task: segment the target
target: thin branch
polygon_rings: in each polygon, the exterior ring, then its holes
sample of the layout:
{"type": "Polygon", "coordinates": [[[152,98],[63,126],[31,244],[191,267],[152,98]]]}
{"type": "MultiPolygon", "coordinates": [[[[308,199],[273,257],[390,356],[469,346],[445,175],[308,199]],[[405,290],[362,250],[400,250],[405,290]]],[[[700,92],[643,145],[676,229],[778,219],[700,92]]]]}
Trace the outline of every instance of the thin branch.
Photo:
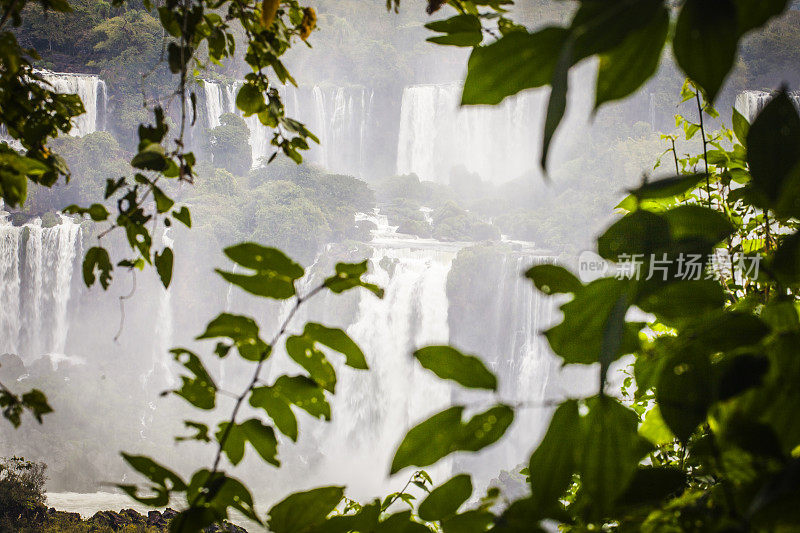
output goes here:
{"type": "MultiPolygon", "coordinates": [[[[211,479],[218,471],[225,445],[232,429],[242,405],[249,394],[260,381],[260,374],[272,347],[276,345],[279,340],[286,332],[291,322],[301,305],[324,289],[325,284],[316,287],[304,296],[297,295],[294,304],[269,344],[268,349],[263,352],[260,357],[253,374],[245,390],[237,396],[227,425],[219,440],[218,445],[209,479],[211,479]]],[[[192,507],[197,504],[203,493],[199,493],[190,504],[192,507]]]]}
{"type": "Polygon", "coordinates": [[[703,109],[701,103],[699,92],[699,88],[695,93],[698,108],[700,123],[700,129],[702,138],[705,167],[705,173],[708,198],[708,207],[712,208],[711,192],[710,185],[709,170],[706,139],[704,127],[703,109]]]}
{"type": "Polygon", "coordinates": [[[395,493],[393,497],[385,507],[382,506],[383,509],[386,510],[392,505],[394,504],[401,494],[405,493],[406,490],[411,484],[416,477],[419,472],[415,472],[408,480],[405,485],[400,491],[395,493]]]}
{"type": "Polygon", "coordinates": [[[118,329],[113,339],[115,343],[117,342],[122,333],[124,324],[125,316],[125,308],[124,301],[131,298],[134,294],[136,290],[136,274],[135,270],[131,269],[130,271],[132,276],[132,285],[130,293],[119,297],[120,315],[120,321],[118,329]]]}

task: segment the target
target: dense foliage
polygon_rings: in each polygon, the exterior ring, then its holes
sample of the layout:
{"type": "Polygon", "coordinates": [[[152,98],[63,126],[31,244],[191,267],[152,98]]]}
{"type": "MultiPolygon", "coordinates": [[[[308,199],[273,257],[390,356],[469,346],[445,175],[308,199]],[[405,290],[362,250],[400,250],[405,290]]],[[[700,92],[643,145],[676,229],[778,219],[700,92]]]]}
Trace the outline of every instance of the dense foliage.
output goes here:
{"type": "MultiPolygon", "coordinates": [[[[495,489],[466,507],[474,491],[469,475],[460,474],[434,488],[426,472],[417,469],[400,492],[363,504],[346,499],[343,487],[330,486],[290,495],[260,517],[248,488],[226,472],[224,460],[236,467],[250,446],[266,463],[279,466],[276,430],[292,440],[301,438],[294,407],[326,421],[333,417],[327,397],[335,392],[337,378],[325,350],[339,353],[351,369],[367,370],[366,357],[344,331],[312,322],[284,339],[296,311],[315,294],[363,288],[382,298],[382,289],[363,280],[368,263],[341,264],[318,286],[298,293],[304,269],[277,249],[246,242],[224,250],[237,269],[217,272],[226,281],[255,296],[292,302],[279,328],[266,341],[254,319],[226,312],[213,319],[199,338],[213,341],[215,358],[237,354],[252,365],[252,379],[216,426],[188,419],[189,438],[213,447],[213,462],[186,479],[147,456],[122,455],[149,482],[147,493],[130,484],[120,487],[144,505],[161,506],[180,495],[187,506],[171,524],[174,531],[195,531],[229,517],[233,509],[277,533],[397,531],[541,531],[550,520],[569,531],[774,531],[795,528],[800,484],[797,452],[800,442],[797,346],[800,335],[796,290],[800,280],[798,172],[800,153],[800,118],[785,90],[778,92],[752,125],[734,111],[731,130],[707,133],[704,120],[717,115],[712,104],[735,63],[739,39],[785,9],[787,0],[687,0],[674,7],[660,0],[583,0],[566,26],[552,26],[531,32],[505,15],[504,3],[452,2],[459,14],[427,25],[438,44],[472,47],[462,99],[463,104],[495,104],[524,89],[550,85],[542,163],[565,112],[570,69],[586,58],[599,56],[595,107],[632,94],[655,72],[668,41],[682,71],[689,77],[682,98],[697,102],[697,122],[679,116],[688,142],[699,132],[702,152],[682,158],[669,137],[676,175],[642,183],[620,207],[628,212],[597,239],[598,256],[620,272],[585,283],[559,265],[536,265],[526,273],[539,291],[563,299],[563,321],[544,333],[553,351],[567,365],[598,366],[597,394],[559,402],[546,435],[529,459],[530,495],[500,507],[495,489]],[[263,383],[260,371],[279,343],[304,372],[263,383]],[[630,356],[632,376],[621,391],[608,390],[609,372],[622,356],[630,356]],[[242,420],[245,402],[266,416],[242,420]],[[418,507],[408,489],[412,484],[427,494],[418,507]],[[414,509],[393,513],[395,502],[404,502],[414,509]],[[751,268],[719,268],[720,260],[751,268]],[[648,322],[630,321],[641,310],[648,322]],[[705,273],[709,257],[717,270],[705,273]]],[[[237,97],[237,107],[277,130],[273,143],[297,163],[312,134],[284,115],[279,97],[266,76],[267,65],[281,83],[292,79],[279,59],[295,36],[305,40],[316,23],[316,13],[293,2],[169,2],[158,9],[160,23],[173,40],[167,44],[168,66],[180,79],[176,95],[183,103],[177,137],[167,146],[168,120],[161,107],[154,108],[154,126],[140,126],[134,180],[108,178],[105,198],[121,195],[115,227],[123,228],[135,256],[116,265],[133,269],[152,262],[166,287],[171,281],[173,254],[169,248],[154,252],[148,223],[159,216],[191,225],[187,208],[178,209],[159,184],[162,179],[194,180],[194,155],[183,152],[183,129],[188,118],[187,68],[202,44],[215,62],[234,53],[233,31],[215,11],[227,6],[229,18],[239,20],[246,34],[251,72],[237,97]]],[[[0,119],[25,149],[24,155],[3,146],[1,172],[2,196],[11,206],[24,200],[28,181],[50,185],[67,169],[44,145],[80,111],[80,102],[47,91],[11,32],[4,32],[0,119]]],[[[390,473],[431,465],[456,452],[476,452],[500,440],[514,419],[516,406],[497,398],[465,417],[465,405],[454,405],[413,427],[396,449],[390,473]]],[[[463,387],[497,391],[497,379],[480,359],[446,346],[428,346],[412,354],[422,367],[463,387]]],[[[171,352],[186,371],[174,393],[202,412],[217,408],[221,393],[200,355],[178,347],[171,352]]],[[[39,417],[50,409],[38,390],[19,397],[3,388],[4,414],[16,424],[23,406],[39,417]]],[[[86,283],[109,284],[112,266],[107,250],[97,245],[88,251],[84,271],[86,283]]],[[[477,222],[447,203],[433,218],[447,238],[477,222]]],[[[296,198],[303,184],[280,180],[264,182],[270,197],[296,198]]],[[[104,222],[111,214],[100,203],[70,210],[104,222]]],[[[22,4],[4,1],[0,30],[9,19],[19,25],[22,4]]],[[[438,12],[446,3],[430,0],[427,12],[438,12]]],[[[68,11],[66,3],[49,2],[50,9],[68,11]]]]}
{"type": "Polygon", "coordinates": [[[0,460],[0,510],[0,524],[4,529],[9,527],[8,520],[12,520],[27,510],[43,505],[45,498],[44,489],[46,468],[44,464],[27,461],[23,458],[13,457],[0,460]]]}

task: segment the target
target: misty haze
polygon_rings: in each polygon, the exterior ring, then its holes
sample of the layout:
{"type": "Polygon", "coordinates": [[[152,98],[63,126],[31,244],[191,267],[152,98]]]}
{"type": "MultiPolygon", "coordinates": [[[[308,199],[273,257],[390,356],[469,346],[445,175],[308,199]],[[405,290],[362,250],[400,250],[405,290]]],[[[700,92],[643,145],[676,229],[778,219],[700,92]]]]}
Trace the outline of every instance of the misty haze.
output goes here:
{"type": "Polygon", "coordinates": [[[0,408],[0,531],[269,531],[283,533],[400,531],[458,533],[537,531],[796,531],[800,520],[800,399],[798,358],[800,98],[800,3],[781,0],[442,1],[298,0],[42,0],[0,0],[0,408]]]}

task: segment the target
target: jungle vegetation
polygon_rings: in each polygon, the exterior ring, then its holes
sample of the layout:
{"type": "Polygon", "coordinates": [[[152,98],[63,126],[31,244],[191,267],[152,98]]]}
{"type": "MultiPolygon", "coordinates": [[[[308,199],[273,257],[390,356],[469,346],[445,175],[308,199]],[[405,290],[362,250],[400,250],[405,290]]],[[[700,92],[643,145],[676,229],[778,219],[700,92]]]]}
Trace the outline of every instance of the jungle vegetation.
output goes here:
{"type": "MultiPolygon", "coordinates": [[[[625,212],[597,240],[597,255],[616,266],[638,256],[640,269],[658,276],[606,276],[586,283],[559,265],[537,265],[526,273],[537,290],[563,299],[563,320],[544,334],[552,350],[567,365],[595,365],[599,371],[594,395],[559,402],[543,440],[525,462],[531,494],[500,506],[496,489],[474,498],[471,478],[464,473],[436,485],[423,469],[456,452],[476,452],[500,440],[520,407],[498,397],[467,419],[464,405],[454,405],[411,428],[397,448],[389,474],[406,473],[404,489],[371,502],[353,502],[339,485],[289,495],[260,516],[251,493],[233,474],[246,453],[259,455],[266,465],[280,466],[276,431],[294,440],[303,438],[293,410],[300,409],[323,421],[335,416],[328,402],[338,379],[322,347],[341,356],[353,372],[369,372],[365,356],[344,331],[308,322],[300,334],[285,336],[295,312],[319,293],[364,290],[382,298],[382,289],[363,280],[368,263],[338,263],[319,285],[298,293],[304,267],[278,249],[243,241],[224,250],[236,270],[218,270],[224,280],[255,296],[292,302],[289,314],[277,330],[263,333],[253,318],[225,312],[197,332],[210,343],[207,356],[177,347],[172,352],[185,369],[180,388],[171,392],[198,410],[219,412],[215,427],[187,419],[188,439],[205,442],[213,453],[208,465],[185,479],[155,458],[122,454],[146,484],[119,487],[142,504],[159,507],[180,496],[186,506],[172,523],[173,531],[197,531],[228,518],[233,509],[277,533],[399,531],[543,531],[553,521],[564,531],[795,531],[800,483],[799,367],[797,290],[800,279],[799,195],[800,117],[783,87],[751,124],[734,110],[729,127],[710,132],[704,125],[720,114],[714,106],[738,61],[740,42],[789,7],[787,0],[583,0],[545,27],[528,27],[506,11],[507,1],[428,1],[430,40],[441,45],[471,48],[461,103],[495,105],[519,91],[550,86],[541,165],[547,170],[551,143],[566,111],[571,68],[592,57],[598,62],[595,108],[635,93],[657,70],[663,55],[670,52],[687,80],[680,98],[696,104],[696,114],[680,118],[686,142],[699,137],[700,150],[666,152],[662,163],[676,166],[673,177],[642,181],[618,207],[625,212]],[[233,398],[222,398],[205,363],[229,355],[252,362],[252,381],[233,398]],[[724,256],[761,267],[689,279],[681,269],[687,257],[724,256]],[[262,383],[259,375],[278,342],[305,372],[262,383]],[[632,361],[631,375],[620,391],[609,388],[608,368],[624,355],[632,361]],[[244,420],[239,411],[247,403],[264,414],[244,420]],[[647,312],[647,322],[630,321],[631,308],[647,312]],[[407,502],[409,510],[395,511],[394,502],[407,502]],[[418,506],[411,486],[423,493],[418,506]]],[[[186,88],[193,70],[234,57],[241,46],[250,69],[236,99],[238,108],[275,130],[275,151],[298,163],[315,134],[287,115],[274,84],[294,82],[281,59],[291,46],[309,39],[318,21],[315,10],[294,0],[168,0],[157,6],[149,2],[100,24],[100,42],[115,42],[114,32],[132,23],[165,35],[165,67],[174,74],[174,97],[180,108],[168,118],[163,107],[148,101],[150,118],[137,128],[138,140],[128,177],[109,176],[96,203],[70,206],[66,211],[87,216],[104,228],[84,260],[84,280],[107,288],[119,270],[153,267],[165,287],[171,283],[174,254],[170,248],[153,249],[152,223],[193,225],[189,209],[168,194],[169,182],[198,182],[195,155],[183,150],[183,135],[195,97],[186,88]],[[102,240],[110,232],[123,233],[130,246],[130,256],[112,259],[102,240]]],[[[0,147],[0,184],[3,200],[12,207],[26,201],[28,187],[48,187],[71,174],[51,142],[83,108],[77,97],[50,92],[32,66],[37,52],[23,48],[15,33],[29,14],[24,0],[2,0],[0,24],[0,121],[25,150],[0,147]]],[[[497,379],[479,358],[445,346],[428,346],[412,354],[423,368],[464,387],[497,391],[497,379]]],[[[3,386],[0,399],[5,417],[16,426],[27,411],[40,421],[51,411],[43,391],[16,392],[3,386]]],[[[73,7],[64,0],[42,0],[43,8],[67,18],[73,7]]],[[[56,34],[33,45],[58,46],[56,34]]],[[[389,0],[387,9],[409,9],[389,0]]],[[[118,0],[107,9],[124,9],[118,0]]]]}

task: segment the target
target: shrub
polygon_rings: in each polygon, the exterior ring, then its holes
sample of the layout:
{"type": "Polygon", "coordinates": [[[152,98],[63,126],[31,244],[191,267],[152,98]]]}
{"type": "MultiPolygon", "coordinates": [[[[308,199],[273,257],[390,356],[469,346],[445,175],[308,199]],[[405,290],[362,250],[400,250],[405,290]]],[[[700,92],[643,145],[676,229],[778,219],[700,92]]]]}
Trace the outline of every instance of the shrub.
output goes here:
{"type": "Polygon", "coordinates": [[[45,499],[44,487],[46,478],[45,473],[46,467],[45,463],[28,461],[19,457],[0,459],[0,517],[16,517],[28,510],[44,505],[45,499]]]}

